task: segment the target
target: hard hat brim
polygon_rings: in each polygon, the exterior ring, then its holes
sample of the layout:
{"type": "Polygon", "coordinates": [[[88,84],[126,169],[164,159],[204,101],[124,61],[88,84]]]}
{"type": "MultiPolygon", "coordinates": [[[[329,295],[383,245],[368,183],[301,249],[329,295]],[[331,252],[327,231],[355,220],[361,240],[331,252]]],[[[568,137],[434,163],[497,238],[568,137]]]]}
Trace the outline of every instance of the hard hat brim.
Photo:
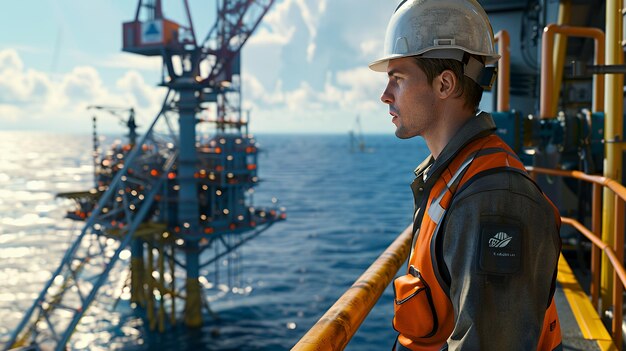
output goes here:
{"type": "Polygon", "coordinates": [[[391,55],[391,56],[379,59],[374,61],[369,64],[369,68],[373,71],[378,72],[387,72],[387,69],[389,60],[406,57],[413,56],[415,55],[391,55]]]}
{"type": "MultiPolygon", "coordinates": [[[[407,57],[418,57],[423,55],[427,57],[430,56],[431,58],[447,58],[460,60],[458,58],[445,55],[438,57],[436,54],[426,56],[427,53],[431,52],[437,52],[437,49],[429,49],[417,53],[403,54],[393,54],[383,58],[381,58],[372,62],[368,65],[372,71],[381,72],[387,72],[388,62],[390,60],[407,57]]],[[[459,48],[451,47],[457,50],[466,52],[480,56],[485,57],[485,64],[488,65],[494,64],[500,59],[500,55],[494,54],[489,55],[484,53],[476,52],[463,48],[459,48]]]]}

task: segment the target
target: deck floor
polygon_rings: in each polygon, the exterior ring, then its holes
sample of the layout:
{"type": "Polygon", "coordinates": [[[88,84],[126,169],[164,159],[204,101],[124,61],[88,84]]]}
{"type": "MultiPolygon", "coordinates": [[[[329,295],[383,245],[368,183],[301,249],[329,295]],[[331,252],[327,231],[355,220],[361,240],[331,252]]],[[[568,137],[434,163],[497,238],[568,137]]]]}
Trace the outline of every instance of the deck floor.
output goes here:
{"type": "Polygon", "coordinates": [[[568,350],[575,351],[582,350],[586,351],[599,350],[617,350],[613,344],[609,334],[587,296],[578,283],[572,271],[564,257],[562,255],[559,261],[558,283],[555,293],[555,299],[561,326],[563,341],[563,350],[568,350]]]}

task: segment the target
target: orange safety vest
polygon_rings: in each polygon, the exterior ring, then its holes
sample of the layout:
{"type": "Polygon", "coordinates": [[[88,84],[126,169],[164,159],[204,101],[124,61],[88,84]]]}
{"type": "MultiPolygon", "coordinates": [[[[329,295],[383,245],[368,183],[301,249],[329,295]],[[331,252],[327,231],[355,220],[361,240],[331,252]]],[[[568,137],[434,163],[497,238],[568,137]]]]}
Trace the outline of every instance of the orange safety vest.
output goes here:
{"type": "MultiPolygon", "coordinates": [[[[445,292],[438,282],[433,264],[434,256],[431,251],[431,243],[454,196],[455,192],[469,180],[485,171],[499,169],[518,172],[528,176],[522,163],[511,149],[499,138],[493,134],[469,143],[451,162],[433,186],[429,196],[417,238],[414,238],[414,244],[408,265],[408,274],[394,280],[395,297],[393,326],[399,332],[398,341],[406,349],[418,351],[439,351],[446,343],[454,328],[455,322],[453,305],[445,292]]],[[[544,319],[542,330],[537,349],[539,351],[552,351],[561,344],[561,332],[554,299],[551,297],[544,319]]],[[[557,225],[560,226],[560,217],[556,208],[546,196],[547,201],[553,206],[557,225]]],[[[553,282],[553,289],[556,282],[556,267],[553,282]]]]}

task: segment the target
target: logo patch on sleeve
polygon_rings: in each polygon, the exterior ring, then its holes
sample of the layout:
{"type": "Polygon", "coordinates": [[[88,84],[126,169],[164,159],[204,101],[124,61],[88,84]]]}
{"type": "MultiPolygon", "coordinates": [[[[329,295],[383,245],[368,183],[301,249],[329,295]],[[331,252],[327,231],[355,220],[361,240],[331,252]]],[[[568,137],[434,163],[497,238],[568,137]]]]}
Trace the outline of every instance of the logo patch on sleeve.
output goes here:
{"type": "Polygon", "coordinates": [[[484,273],[501,274],[511,274],[516,273],[521,267],[522,231],[519,226],[507,224],[501,224],[481,223],[481,230],[479,252],[479,270],[484,273]]]}

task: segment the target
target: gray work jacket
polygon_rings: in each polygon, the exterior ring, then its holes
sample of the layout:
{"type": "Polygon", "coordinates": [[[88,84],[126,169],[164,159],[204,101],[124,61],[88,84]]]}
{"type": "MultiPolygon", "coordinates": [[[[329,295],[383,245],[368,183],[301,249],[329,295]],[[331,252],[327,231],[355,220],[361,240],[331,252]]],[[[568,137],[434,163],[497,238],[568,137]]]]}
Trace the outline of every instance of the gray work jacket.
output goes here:
{"type": "MultiPolygon", "coordinates": [[[[556,269],[561,243],[553,208],[535,184],[523,175],[513,172],[501,171],[482,176],[457,192],[445,216],[434,246],[440,283],[448,295],[454,308],[454,329],[447,342],[449,350],[535,350],[539,339],[545,313],[553,293],[556,269]],[[489,267],[481,263],[481,233],[481,228],[487,225],[513,227],[521,233],[522,239],[513,267],[489,267]]],[[[458,131],[436,160],[431,155],[415,170],[416,178],[411,185],[415,198],[414,231],[418,235],[425,202],[435,181],[462,148],[470,142],[494,132],[495,124],[491,116],[483,112],[472,118],[458,131]]]]}

